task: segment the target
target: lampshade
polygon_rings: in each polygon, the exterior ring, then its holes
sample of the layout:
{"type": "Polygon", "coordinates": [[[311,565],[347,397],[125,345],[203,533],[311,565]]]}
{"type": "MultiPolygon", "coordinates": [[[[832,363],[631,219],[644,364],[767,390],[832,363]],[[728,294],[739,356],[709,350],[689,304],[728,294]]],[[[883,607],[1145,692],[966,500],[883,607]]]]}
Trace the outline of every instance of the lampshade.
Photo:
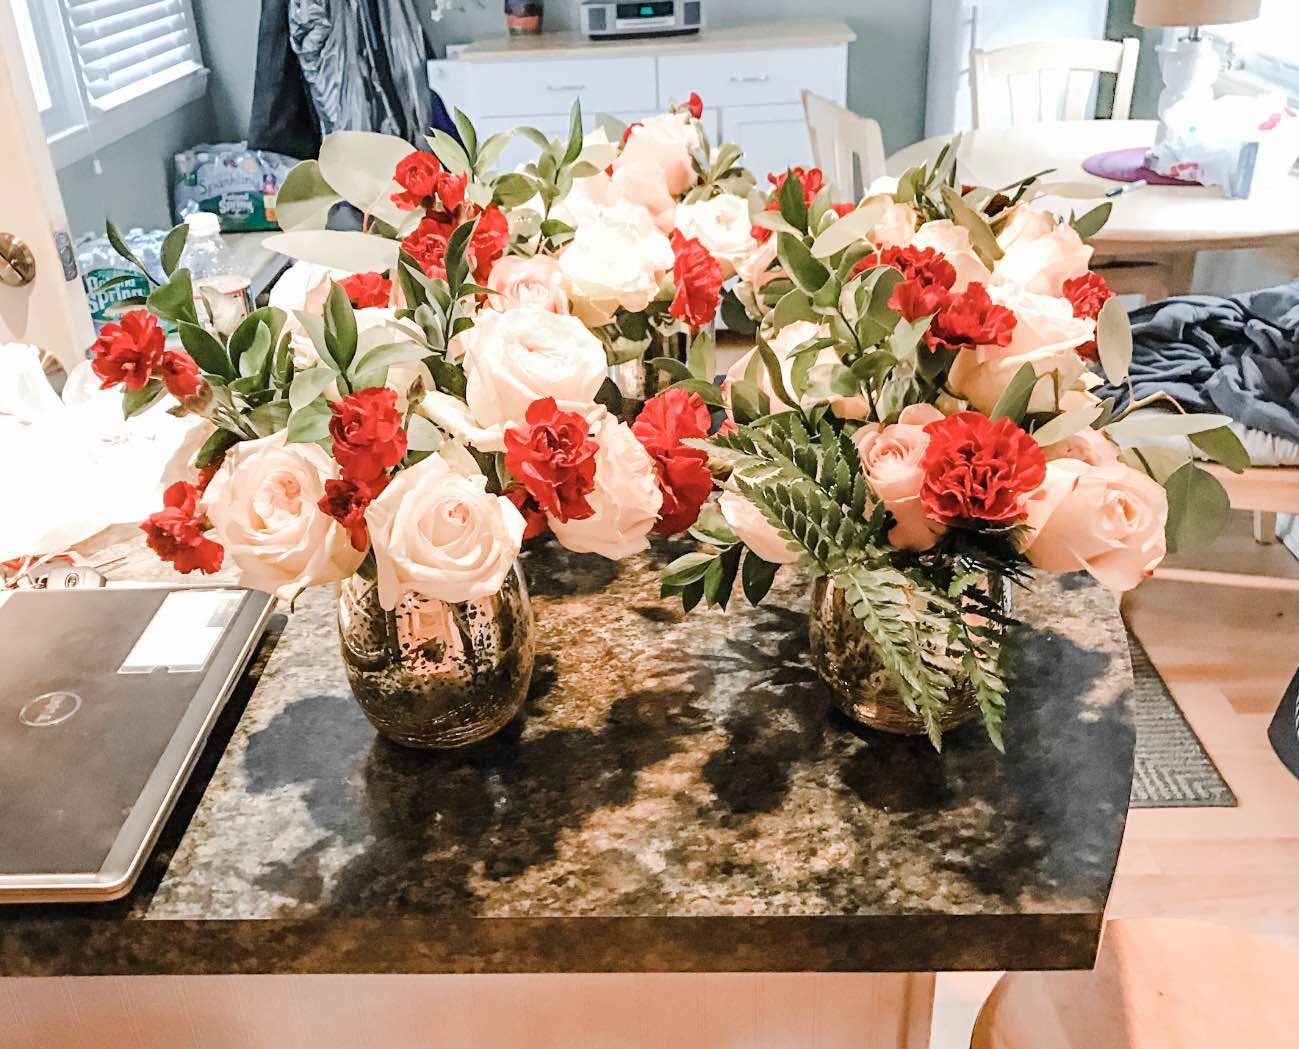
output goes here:
{"type": "Polygon", "coordinates": [[[1167,27],[1196,26],[1247,21],[1257,18],[1260,13],[1262,0],[1137,0],[1133,19],[1137,25],[1147,27],[1167,27]]]}

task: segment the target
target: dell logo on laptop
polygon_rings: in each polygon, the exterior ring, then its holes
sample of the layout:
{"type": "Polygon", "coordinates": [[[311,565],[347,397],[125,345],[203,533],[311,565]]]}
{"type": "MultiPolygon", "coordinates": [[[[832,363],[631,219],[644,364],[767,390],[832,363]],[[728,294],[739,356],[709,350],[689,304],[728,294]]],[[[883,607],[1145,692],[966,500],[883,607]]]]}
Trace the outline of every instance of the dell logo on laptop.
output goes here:
{"type": "Polygon", "coordinates": [[[37,728],[52,727],[63,723],[77,713],[82,704],[81,697],[75,693],[67,691],[53,691],[38,696],[24,705],[19,712],[19,721],[29,727],[37,728]]]}

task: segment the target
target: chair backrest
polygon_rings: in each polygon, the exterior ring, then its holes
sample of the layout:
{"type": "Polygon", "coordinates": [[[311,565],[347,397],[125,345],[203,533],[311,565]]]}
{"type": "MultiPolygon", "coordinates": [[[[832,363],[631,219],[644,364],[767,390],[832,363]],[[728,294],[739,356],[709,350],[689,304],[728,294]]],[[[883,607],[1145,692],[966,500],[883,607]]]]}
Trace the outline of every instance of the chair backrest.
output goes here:
{"type": "Polygon", "coordinates": [[[1099,74],[1116,75],[1112,117],[1126,120],[1130,114],[1140,42],[1135,37],[1117,41],[1078,40],[1030,43],[986,51],[976,49],[971,52],[971,90],[975,127],[987,127],[996,122],[999,85],[1004,90],[1012,124],[1058,120],[1086,120],[1088,108],[1099,74]],[[1053,84],[1058,85],[1063,81],[1063,90],[1050,91],[1053,84]],[[1056,112],[1048,112],[1048,106],[1053,104],[1056,112]]]}
{"type": "Polygon", "coordinates": [[[880,126],[875,120],[861,116],[805,89],[801,93],[814,162],[832,186],[838,201],[858,201],[873,180],[887,173],[883,141],[880,126]],[[854,171],[856,166],[861,182],[854,171]]]}

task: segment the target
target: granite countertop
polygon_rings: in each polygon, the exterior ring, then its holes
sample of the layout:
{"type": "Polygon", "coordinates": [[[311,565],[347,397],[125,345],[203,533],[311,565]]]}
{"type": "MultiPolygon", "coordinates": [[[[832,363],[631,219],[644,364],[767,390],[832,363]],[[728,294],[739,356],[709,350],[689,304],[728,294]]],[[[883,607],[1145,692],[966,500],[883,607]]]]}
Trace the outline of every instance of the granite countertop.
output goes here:
{"type": "Polygon", "coordinates": [[[761,50],[849,43],[856,39],[856,33],[845,23],[835,19],[798,19],[756,22],[725,26],[705,26],[696,34],[634,37],[629,39],[590,39],[579,31],[542,32],[538,34],[498,36],[476,40],[459,51],[456,61],[496,61],[547,58],[593,58],[628,52],[649,51],[655,54],[733,50],[761,50]]]}
{"type": "Polygon", "coordinates": [[[278,616],[133,894],[113,904],[0,906],[0,975],[289,972],[858,971],[1088,967],[1094,956],[1128,805],[1134,736],[1124,696],[1132,683],[1125,639],[1114,596],[1080,578],[1041,579],[1017,597],[1019,673],[1011,694],[1005,758],[990,747],[977,724],[950,733],[941,756],[925,742],[856,730],[839,714],[805,660],[807,584],[786,572],[763,607],[691,613],[657,597],[657,571],[682,545],[657,542],[652,555],[620,565],[547,546],[525,557],[538,625],[539,659],[527,712],[490,741],[457,752],[408,752],[377,737],[348,691],[338,650],[332,593],[323,589],[306,594],[291,617],[278,616]]]}

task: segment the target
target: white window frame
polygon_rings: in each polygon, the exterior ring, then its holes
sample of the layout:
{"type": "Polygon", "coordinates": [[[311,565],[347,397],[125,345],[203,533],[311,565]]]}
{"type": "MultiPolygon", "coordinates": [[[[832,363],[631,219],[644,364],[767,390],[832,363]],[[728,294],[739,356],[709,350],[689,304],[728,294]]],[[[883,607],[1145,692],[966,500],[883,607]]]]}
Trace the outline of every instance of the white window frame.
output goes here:
{"type": "MultiPolygon", "coordinates": [[[[171,68],[141,82],[108,108],[99,108],[88,99],[76,61],[71,27],[63,0],[26,0],[51,103],[40,115],[55,168],[65,168],[204,96],[210,71],[198,61],[171,68]]],[[[195,18],[190,0],[182,0],[195,55],[200,55],[195,18]]]]}

